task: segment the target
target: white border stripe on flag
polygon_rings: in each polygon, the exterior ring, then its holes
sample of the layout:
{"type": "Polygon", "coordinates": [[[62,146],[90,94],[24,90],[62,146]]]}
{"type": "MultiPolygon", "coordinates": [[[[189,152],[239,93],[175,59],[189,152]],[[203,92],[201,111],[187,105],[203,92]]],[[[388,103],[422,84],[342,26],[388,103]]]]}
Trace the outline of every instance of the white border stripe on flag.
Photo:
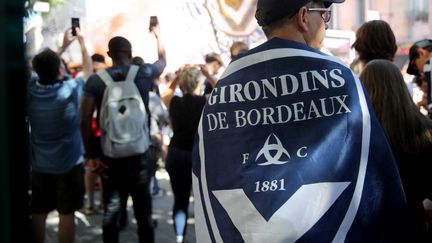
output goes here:
{"type": "Polygon", "coordinates": [[[222,79],[240,70],[249,66],[254,65],[258,63],[280,58],[293,57],[297,57],[301,56],[328,60],[338,63],[344,66],[347,66],[337,58],[330,56],[325,56],[321,54],[316,53],[304,50],[297,49],[291,48],[281,48],[275,49],[268,50],[253,54],[240,58],[229,65],[219,79],[222,79]]]}
{"type": "Polygon", "coordinates": [[[198,128],[199,144],[199,153],[201,165],[200,175],[201,179],[201,183],[203,194],[204,201],[206,206],[206,209],[208,217],[213,233],[216,243],[223,243],[220,233],[216,224],[216,222],[212,208],[209,196],[208,188],[206,176],[205,161],[205,155],[204,146],[203,135],[202,118],[202,114],[201,116],[198,128]]]}
{"type": "Polygon", "coordinates": [[[348,209],[344,218],[335,237],[332,242],[335,243],[341,242],[345,242],[346,235],[351,227],[358,210],[361,199],[367,168],[369,152],[371,130],[370,115],[367,105],[365,95],[361,86],[360,81],[355,75],[353,75],[357,89],[362,113],[363,126],[362,131],[362,142],[359,172],[353,196],[348,209]]]}

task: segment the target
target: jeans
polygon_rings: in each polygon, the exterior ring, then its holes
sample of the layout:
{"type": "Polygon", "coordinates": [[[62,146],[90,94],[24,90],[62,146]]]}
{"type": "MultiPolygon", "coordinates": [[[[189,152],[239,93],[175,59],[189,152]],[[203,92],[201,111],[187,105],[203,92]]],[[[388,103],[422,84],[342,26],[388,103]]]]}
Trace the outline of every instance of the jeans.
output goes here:
{"type": "Polygon", "coordinates": [[[104,205],[103,228],[103,239],[104,243],[119,243],[119,237],[120,220],[121,210],[121,195],[129,194],[133,201],[133,205],[134,213],[137,223],[139,243],[154,243],[154,231],[152,219],[152,200],[150,192],[150,175],[147,162],[145,155],[131,157],[118,159],[102,158],[102,160],[108,167],[105,172],[106,176],[102,176],[104,205]]]}
{"type": "Polygon", "coordinates": [[[169,174],[172,190],[173,190],[174,198],[173,214],[174,228],[177,236],[184,236],[186,233],[188,213],[189,199],[191,193],[192,181],[192,155],[191,151],[188,151],[169,147],[166,163],[166,168],[169,174]]]}

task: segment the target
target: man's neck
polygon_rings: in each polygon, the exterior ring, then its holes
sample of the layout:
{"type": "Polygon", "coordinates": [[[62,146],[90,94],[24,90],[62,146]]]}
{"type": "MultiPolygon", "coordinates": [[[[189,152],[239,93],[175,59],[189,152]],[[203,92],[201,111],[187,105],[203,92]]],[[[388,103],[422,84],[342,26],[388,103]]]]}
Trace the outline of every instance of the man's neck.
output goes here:
{"type": "Polygon", "coordinates": [[[120,66],[125,66],[130,65],[132,64],[131,60],[127,59],[119,59],[117,60],[113,60],[113,67],[120,66]]]}
{"type": "Polygon", "coordinates": [[[296,29],[290,28],[291,29],[285,28],[282,28],[274,30],[268,38],[268,39],[277,38],[299,42],[305,44],[306,44],[306,42],[302,34],[296,29]]]}

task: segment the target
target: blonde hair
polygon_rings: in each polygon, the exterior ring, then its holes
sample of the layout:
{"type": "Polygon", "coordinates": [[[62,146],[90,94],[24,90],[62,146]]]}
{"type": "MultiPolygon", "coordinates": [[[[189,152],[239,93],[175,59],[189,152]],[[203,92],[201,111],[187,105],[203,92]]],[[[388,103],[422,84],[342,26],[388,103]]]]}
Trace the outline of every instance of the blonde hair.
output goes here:
{"type": "Polygon", "coordinates": [[[198,85],[200,80],[204,77],[199,69],[195,67],[188,67],[183,70],[183,71],[180,77],[179,86],[183,93],[186,94],[186,93],[193,94],[198,85]]]}
{"type": "Polygon", "coordinates": [[[371,61],[367,64],[360,77],[370,97],[377,117],[392,148],[408,152],[415,152],[432,144],[432,121],[420,113],[419,109],[412,100],[401,73],[399,69],[394,64],[387,60],[379,59],[371,61]]]}

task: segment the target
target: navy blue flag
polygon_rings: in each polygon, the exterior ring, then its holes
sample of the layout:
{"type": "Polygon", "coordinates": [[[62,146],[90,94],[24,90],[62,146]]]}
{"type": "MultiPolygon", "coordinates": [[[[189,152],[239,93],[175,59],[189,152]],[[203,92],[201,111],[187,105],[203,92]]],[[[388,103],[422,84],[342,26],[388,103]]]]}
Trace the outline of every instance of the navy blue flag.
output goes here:
{"type": "Polygon", "coordinates": [[[204,109],[195,140],[193,156],[193,180],[197,242],[227,242],[266,243],[289,242],[398,242],[404,232],[409,233],[409,229],[403,229],[406,209],[406,202],[395,162],[381,129],[371,110],[369,101],[358,78],[339,60],[310,48],[300,43],[278,39],[273,39],[251,50],[229,65],[211,94],[204,109]]]}

